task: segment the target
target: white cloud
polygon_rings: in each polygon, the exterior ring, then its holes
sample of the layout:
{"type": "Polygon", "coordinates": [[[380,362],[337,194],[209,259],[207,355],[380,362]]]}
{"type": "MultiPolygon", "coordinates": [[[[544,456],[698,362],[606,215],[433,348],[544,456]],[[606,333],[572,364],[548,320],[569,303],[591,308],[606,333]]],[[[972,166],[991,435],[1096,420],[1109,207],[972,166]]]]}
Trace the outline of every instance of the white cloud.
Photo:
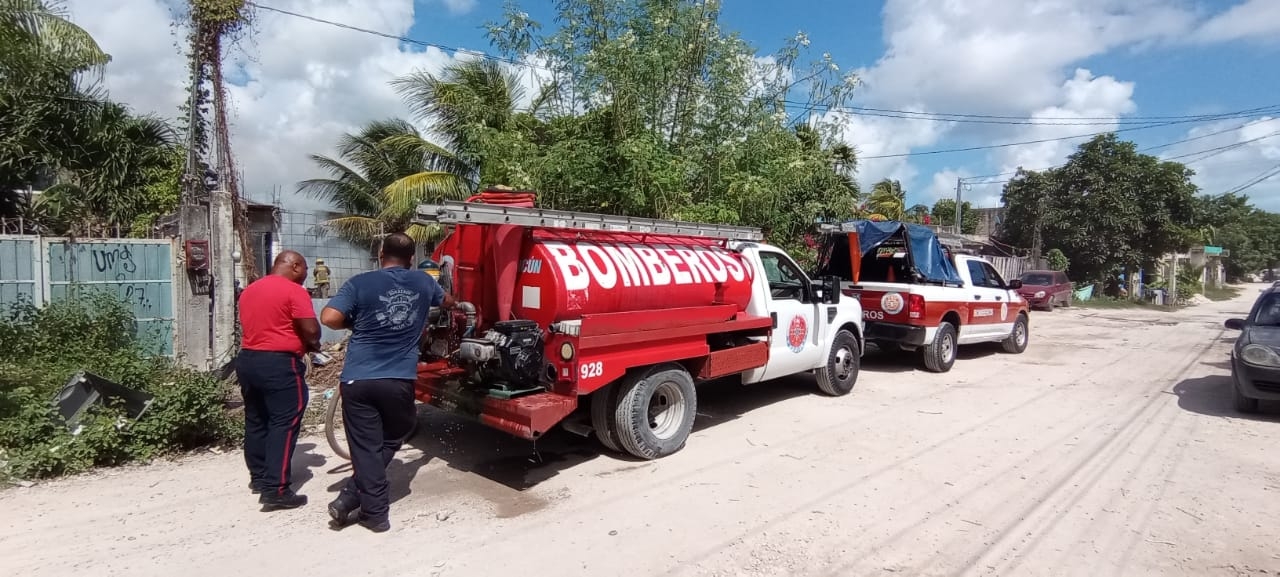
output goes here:
{"type": "Polygon", "coordinates": [[[1246,39],[1268,42],[1275,42],[1280,39],[1280,0],[1247,0],[1212,18],[1205,22],[1194,35],[1194,40],[1201,42],[1223,42],[1246,39]]]}
{"type": "Polygon", "coordinates": [[[446,7],[448,11],[454,14],[463,14],[471,11],[476,5],[476,0],[441,0],[441,3],[446,7]]]}
{"type": "MultiPolygon", "coordinates": [[[[1185,163],[1197,173],[1192,179],[1206,194],[1221,194],[1242,185],[1280,165],[1280,117],[1265,116],[1247,121],[1229,120],[1196,127],[1187,132],[1186,138],[1199,139],[1170,147],[1161,153],[1161,157],[1185,163]],[[1234,131],[1230,128],[1244,124],[1234,131]]],[[[1258,207],[1280,212],[1280,174],[1260,183],[1241,193],[1250,197],[1258,207]]]]}
{"type": "MultiPolygon", "coordinates": [[[[903,154],[916,148],[936,143],[948,128],[950,123],[927,121],[906,121],[886,117],[853,115],[841,112],[827,112],[822,119],[843,124],[842,140],[854,147],[859,158],[903,154]]],[[[908,161],[907,157],[891,158],[872,158],[859,161],[858,180],[864,191],[869,190],[872,184],[886,178],[900,180],[912,197],[911,183],[919,173],[908,161]]]]}
{"type": "MultiPolygon", "coordinates": [[[[864,82],[859,103],[878,108],[1020,116],[1028,118],[1107,116],[1134,112],[1133,84],[1073,69],[1080,61],[1118,48],[1172,41],[1191,33],[1198,15],[1181,3],[1162,0],[1082,0],[1068,3],[1058,0],[973,0],[941,2],[934,0],[887,0],[884,9],[885,53],[874,66],[857,71],[864,82]]],[[[847,138],[866,155],[971,146],[1049,138],[1106,130],[1107,126],[1021,126],[963,123],[935,123],[918,120],[858,117],[851,123],[847,138]]],[[[990,156],[996,163],[1008,166],[1054,164],[1079,141],[1004,149],[990,156]]],[[[915,175],[911,159],[867,159],[860,164],[860,181],[868,184],[885,174],[915,175]]],[[[908,191],[930,185],[904,181],[908,191]]]]}
{"type": "MultiPolygon", "coordinates": [[[[1071,125],[1073,121],[1083,122],[1089,118],[1111,118],[1134,111],[1137,107],[1133,100],[1134,82],[1120,82],[1111,76],[1094,77],[1089,70],[1077,69],[1074,76],[1063,84],[1060,90],[1061,102],[1037,110],[1030,115],[1030,119],[1044,124],[1024,126],[1017,138],[1018,142],[1054,139],[1115,129],[1118,125],[1114,123],[1095,126],[1071,125]]],[[[1002,149],[996,155],[1002,172],[1012,171],[1020,167],[1032,170],[1047,168],[1060,163],[1087,139],[1078,138],[1069,140],[1057,140],[1002,149]]]]}
{"type": "MultiPolygon", "coordinates": [[[[396,41],[271,12],[259,11],[251,38],[229,55],[228,71],[240,66],[248,80],[229,87],[233,145],[247,197],[268,201],[277,185],[290,207],[319,206],[317,202],[291,195],[298,181],[322,175],[307,159],[309,153],[331,154],[339,134],[354,130],[369,120],[409,115],[405,106],[387,82],[417,69],[437,71],[452,60],[452,56],[432,47],[422,52],[403,51],[396,41]]],[[[68,4],[75,17],[113,57],[105,79],[113,98],[129,103],[139,112],[151,112],[173,118],[184,99],[185,59],[176,49],[166,0],[73,0],[68,4]]],[[[404,35],[414,21],[414,0],[384,0],[374,3],[355,0],[274,0],[274,7],[366,28],[404,35]]]]}

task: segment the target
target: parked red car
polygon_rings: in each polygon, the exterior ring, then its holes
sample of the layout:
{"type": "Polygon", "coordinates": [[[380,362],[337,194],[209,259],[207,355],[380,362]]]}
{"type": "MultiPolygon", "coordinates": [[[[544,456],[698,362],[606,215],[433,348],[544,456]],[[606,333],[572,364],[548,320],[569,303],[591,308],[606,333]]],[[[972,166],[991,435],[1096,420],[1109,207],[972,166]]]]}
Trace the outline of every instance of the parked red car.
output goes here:
{"type": "Polygon", "coordinates": [[[1073,291],[1073,286],[1062,271],[1044,270],[1032,270],[1021,274],[1022,286],[1018,291],[1021,296],[1027,300],[1030,306],[1050,311],[1056,306],[1071,306],[1073,291]]]}

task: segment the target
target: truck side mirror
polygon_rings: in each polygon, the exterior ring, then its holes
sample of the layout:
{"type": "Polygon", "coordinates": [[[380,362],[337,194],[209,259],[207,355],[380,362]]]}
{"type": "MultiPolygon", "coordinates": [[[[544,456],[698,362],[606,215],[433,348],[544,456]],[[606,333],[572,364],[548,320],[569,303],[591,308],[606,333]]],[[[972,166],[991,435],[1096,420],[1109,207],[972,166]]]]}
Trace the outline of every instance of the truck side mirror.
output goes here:
{"type": "Polygon", "coordinates": [[[1019,279],[1013,279],[1008,282],[1008,288],[1012,290],[1016,290],[1023,287],[1023,282],[1019,279]]]}
{"type": "Polygon", "coordinates": [[[841,297],[841,281],[840,277],[834,275],[830,275],[821,278],[822,303],[827,304],[839,304],[841,297]]]}

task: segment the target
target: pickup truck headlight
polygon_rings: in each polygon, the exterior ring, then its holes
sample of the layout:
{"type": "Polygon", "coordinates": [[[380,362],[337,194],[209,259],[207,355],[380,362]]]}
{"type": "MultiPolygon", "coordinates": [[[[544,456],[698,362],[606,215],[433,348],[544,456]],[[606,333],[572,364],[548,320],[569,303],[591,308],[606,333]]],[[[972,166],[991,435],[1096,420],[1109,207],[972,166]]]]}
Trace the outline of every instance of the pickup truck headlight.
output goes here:
{"type": "Polygon", "coordinates": [[[1034,298],[1042,298],[1046,295],[1045,291],[1038,291],[1034,294],[1034,298]]]}
{"type": "Polygon", "coordinates": [[[1247,363],[1254,365],[1273,367],[1280,367],[1280,354],[1278,354],[1271,348],[1266,346],[1255,344],[1251,344],[1244,347],[1241,351],[1241,358],[1247,363]]]}

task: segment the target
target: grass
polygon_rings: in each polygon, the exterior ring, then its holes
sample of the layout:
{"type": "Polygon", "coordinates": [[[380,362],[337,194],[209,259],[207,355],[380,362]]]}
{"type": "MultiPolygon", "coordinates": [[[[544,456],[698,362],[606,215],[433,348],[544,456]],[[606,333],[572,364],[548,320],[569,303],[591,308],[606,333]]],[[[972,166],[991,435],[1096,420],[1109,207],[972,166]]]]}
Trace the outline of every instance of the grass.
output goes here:
{"type": "Polygon", "coordinates": [[[1243,289],[1236,286],[1227,285],[1220,288],[1207,288],[1203,291],[1203,295],[1207,298],[1214,301],[1223,301],[1230,300],[1240,295],[1243,289]]]}

